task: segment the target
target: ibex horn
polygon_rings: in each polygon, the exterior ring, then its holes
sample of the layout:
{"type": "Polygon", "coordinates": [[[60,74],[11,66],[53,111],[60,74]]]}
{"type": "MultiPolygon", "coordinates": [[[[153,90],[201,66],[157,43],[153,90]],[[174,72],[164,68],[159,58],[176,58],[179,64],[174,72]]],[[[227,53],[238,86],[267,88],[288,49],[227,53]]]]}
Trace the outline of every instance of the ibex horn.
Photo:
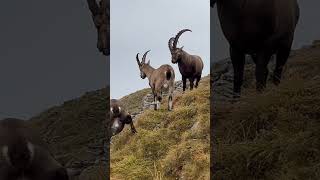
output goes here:
{"type": "Polygon", "coordinates": [[[173,44],[173,48],[176,48],[177,43],[179,38],[184,32],[188,31],[193,32],[189,29],[184,29],[180,31],[179,31],[175,37],[173,44]]]}
{"type": "Polygon", "coordinates": [[[172,44],[175,38],[173,37],[171,37],[168,42],[168,46],[171,52],[173,49],[173,48],[172,44]]]}
{"type": "Polygon", "coordinates": [[[150,53],[151,50],[146,51],[148,52],[144,52],[146,53],[144,54],[142,59],[142,63],[145,63],[146,57],[149,51],[150,53]]]}
{"type": "Polygon", "coordinates": [[[139,58],[139,53],[137,53],[136,58],[138,65],[141,66],[141,64],[139,58]]]}

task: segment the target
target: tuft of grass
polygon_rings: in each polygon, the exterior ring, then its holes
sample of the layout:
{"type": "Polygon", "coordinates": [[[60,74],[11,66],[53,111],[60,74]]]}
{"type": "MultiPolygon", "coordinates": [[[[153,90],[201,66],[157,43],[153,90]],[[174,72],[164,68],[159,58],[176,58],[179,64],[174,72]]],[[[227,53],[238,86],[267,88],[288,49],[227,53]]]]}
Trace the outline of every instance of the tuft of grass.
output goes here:
{"type": "MultiPolygon", "coordinates": [[[[191,91],[187,91],[183,94],[178,94],[174,99],[174,110],[170,112],[166,109],[167,102],[165,98],[159,111],[147,110],[136,118],[135,123],[138,133],[133,136],[128,127],[123,132],[112,138],[111,150],[111,179],[154,179],[156,180],[182,178],[183,179],[209,179],[209,157],[210,147],[209,142],[210,110],[209,93],[210,95],[209,77],[204,77],[201,82],[198,89],[191,91]]],[[[134,93],[121,100],[124,103],[130,96],[137,97],[134,93]]],[[[140,97],[137,101],[141,102],[143,97],[140,97]]]]}

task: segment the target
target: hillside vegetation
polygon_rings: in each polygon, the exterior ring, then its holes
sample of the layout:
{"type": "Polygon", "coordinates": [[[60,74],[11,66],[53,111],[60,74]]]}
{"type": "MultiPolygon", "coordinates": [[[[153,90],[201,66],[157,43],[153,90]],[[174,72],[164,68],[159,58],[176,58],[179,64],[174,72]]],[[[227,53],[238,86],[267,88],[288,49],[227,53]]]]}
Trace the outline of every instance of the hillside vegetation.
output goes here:
{"type": "MultiPolygon", "coordinates": [[[[198,88],[192,91],[188,90],[183,94],[179,93],[174,97],[174,110],[170,112],[166,110],[167,106],[166,97],[162,103],[162,109],[158,111],[150,110],[146,110],[136,117],[135,124],[138,133],[133,135],[127,126],[122,133],[112,138],[111,150],[111,179],[117,180],[122,179],[134,180],[155,179],[209,179],[209,163],[210,149],[209,132],[210,104],[209,100],[210,90],[210,81],[208,76],[202,79],[198,88]]],[[[151,92],[149,88],[129,95],[121,99],[122,103],[127,105],[128,110],[135,113],[142,108],[142,97],[151,92]]]]}
{"type": "Polygon", "coordinates": [[[246,80],[243,95],[239,101],[215,101],[213,95],[213,120],[212,133],[213,131],[212,144],[214,149],[211,167],[213,174],[213,179],[232,179],[236,180],[241,179],[293,179],[320,179],[320,70],[320,44],[316,42],[311,46],[293,52],[286,66],[282,82],[279,87],[275,87],[270,81],[265,92],[261,94],[255,93],[254,66],[251,65],[246,66],[246,80]]]}
{"type": "Polygon", "coordinates": [[[106,164],[104,148],[106,139],[106,114],[108,98],[108,94],[106,89],[89,92],[79,98],[65,102],[59,106],[53,107],[41,113],[30,120],[35,129],[39,131],[43,138],[48,144],[51,151],[59,162],[63,164],[67,167],[72,167],[81,170],[81,180],[96,180],[105,179],[106,164]]]}

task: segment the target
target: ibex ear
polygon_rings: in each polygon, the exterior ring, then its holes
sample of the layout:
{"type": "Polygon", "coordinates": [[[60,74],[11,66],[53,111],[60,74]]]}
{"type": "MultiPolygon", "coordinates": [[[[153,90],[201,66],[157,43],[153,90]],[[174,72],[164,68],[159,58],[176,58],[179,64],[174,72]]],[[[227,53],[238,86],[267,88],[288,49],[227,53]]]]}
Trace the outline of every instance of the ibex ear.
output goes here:
{"type": "Polygon", "coordinates": [[[150,60],[148,60],[147,64],[150,65],[150,60]]]}

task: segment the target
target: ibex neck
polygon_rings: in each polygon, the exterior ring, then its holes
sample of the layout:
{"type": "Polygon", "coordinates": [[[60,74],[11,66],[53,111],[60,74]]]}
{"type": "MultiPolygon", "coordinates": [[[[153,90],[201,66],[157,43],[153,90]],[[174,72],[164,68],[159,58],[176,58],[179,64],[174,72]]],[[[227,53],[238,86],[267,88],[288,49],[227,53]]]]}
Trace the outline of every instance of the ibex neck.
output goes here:
{"type": "Polygon", "coordinates": [[[183,51],[179,58],[179,60],[180,58],[179,63],[184,64],[188,63],[189,59],[189,58],[187,57],[191,55],[189,54],[185,51],[183,51]]]}
{"type": "Polygon", "coordinates": [[[155,69],[149,65],[146,65],[144,72],[146,75],[148,79],[150,79],[152,74],[155,69]]]}

